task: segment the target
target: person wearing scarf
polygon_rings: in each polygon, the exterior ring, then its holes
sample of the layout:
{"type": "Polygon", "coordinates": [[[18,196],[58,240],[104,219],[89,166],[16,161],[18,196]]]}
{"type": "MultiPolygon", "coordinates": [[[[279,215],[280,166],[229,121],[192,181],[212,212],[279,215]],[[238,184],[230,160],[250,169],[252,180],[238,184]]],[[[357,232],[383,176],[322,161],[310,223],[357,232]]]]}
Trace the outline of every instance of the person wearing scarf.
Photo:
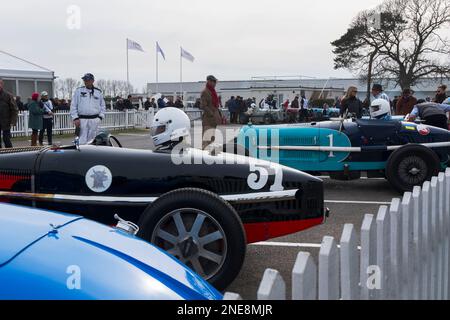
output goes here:
{"type": "Polygon", "coordinates": [[[222,123],[222,117],[219,109],[220,107],[220,100],[215,88],[218,80],[213,76],[208,76],[207,79],[206,87],[201,95],[201,107],[200,107],[203,111],[202,119],[203,129],[203,149],[206,149],[210,144],[214,143],[215,139],[215,131],[218,125],[222,123]]]}

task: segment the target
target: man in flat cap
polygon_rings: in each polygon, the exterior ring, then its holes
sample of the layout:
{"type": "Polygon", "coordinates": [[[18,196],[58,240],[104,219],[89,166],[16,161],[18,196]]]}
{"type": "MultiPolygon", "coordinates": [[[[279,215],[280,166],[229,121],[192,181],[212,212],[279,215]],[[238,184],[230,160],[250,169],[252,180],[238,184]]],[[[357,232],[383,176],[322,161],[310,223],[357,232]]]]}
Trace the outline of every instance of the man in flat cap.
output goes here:
{"type": "Polygon", "coordinates": [[[382,85],[378,84],[374,84],[372,88],[372,98],[373,100],[380,99],[386,100],[386,101],[390,102],[390,98],[389,97],[384,91],[382,85]]]}
{"type": "Polygon", "coordinates": [[[220,100],[215,88],[217,84],[217,78],[211,75],[207,77],[207,81],[206,86],[201,95],[201,107],[200,107],[203,111],[202,121],[203,127],[203,149],[205,149],[211,144],[215,141],[215,131],[218,125],[222,123],[222,118],[221,114],[219,110],[220,104],[220,100]]]}
{"type": "Polygon", "coordinates": [[[95,139],[98,133],[100,122],[105,118],[106,106],[102,91],[94,86],[95,77],[89,73],[84,75],[82,79],[86,85],[79,88],[75,91],[70,109],[70,113],[73,121],[77,129],[79,129],[79,142],[81,145],[86,144],[95,139]]]}

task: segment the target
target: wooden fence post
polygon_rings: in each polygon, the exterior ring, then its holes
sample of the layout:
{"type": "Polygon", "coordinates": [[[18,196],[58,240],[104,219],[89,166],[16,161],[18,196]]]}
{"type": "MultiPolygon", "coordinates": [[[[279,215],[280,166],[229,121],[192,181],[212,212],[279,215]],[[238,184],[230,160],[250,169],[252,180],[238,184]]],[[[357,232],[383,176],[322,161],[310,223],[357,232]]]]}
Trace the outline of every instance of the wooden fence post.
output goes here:
{"type": "Polygon", "coordinates": [[[446,300],[450,299],[450,274],[449,276],[450,268],[450,168],[447,168],[445,172],[445,201],[446,199],[444,214],[445,221],[444,224],[444,231],[445,235],[444,239],[445,251],[445,268],[444,272],[446,275],[446,285],[445,298],[446,300]]]}
{"type": "Polygon", "coordinates": [[[422,268],[423,275],[422,276],[422,286],[424,294],[423,300],[427,300],[431,299],[432,295],[432,282],[431,243],[430,241],[432,229],[431,228],[431,195],[430,193],[431,183],[428,181],[424,183],[422,190],[421,212],[422,216],[422,225],[423,223],[422,233],[421,259],[423,263],[422,268]]]}
{"type": "Polygon", "coordinates": [[[445,174],[441,172],[438,176],[438,222],[437,226],[438,230],[438,260],[439,270],[438,283],[440,288],[439,290],[440,294],[439,296],[440,300],[444,300],[445,289],[445,285],[446,281],[445,280],[446,276],[444,272],[445,255],[444,246],[444,213],[445,197],[444,193],[445,191],[444,186],[445,174]]]}
{"type": "Polygon", "coordinates": [[[333,237],[324,237],[319,254],[319,300],[339,300],[340,296],[339,287],[339,254],[338,250],[337,245],[333,237]]]}
{"type": "Polygon", "coordinates": [[[297,259],[292,272],[292,300],[317,300],[317,267],[313,259],[309,253],[304,252],[300,252],[297,257],[297,259]]]}
{"type": "Polygon", "coordinates": [[[29,120],[28,122],[29,116],[29,111],[24,111],[22,117],[23,115],[24,136],[27,137],[29,132],[29,120]]]}
{"type": "Polygon", "coordinates": [[[430,258],[431,266],[431,293],[430,300],[439,300],[438,270],[437,259],[437,205],[437,177],[433,177],[431,181],[430,187],[431,201],[430,199],[431,215],[431,223],[430,242],[431,254],[430,258]]]}
{"type": "Polygon", "coordinates": [[[360,300],[359,277],[359,254],[357,237],[354,225],[350,224],[345,224],[340,243],[340,250],[341,282],[342,300],[360,300]]]}
{"type": "Polygon", "coordinates": [[[423,295],[424,291],[422,285],[422,262],[420,258],[421,256],[422,232],[422,215],[420,203],[421,203],[421,187],[414,187],[412,195],[412,216],[411,216],[413,224],[413,234],[412,238],[413,242],[413,249],[410,255],[412,262],[412,266],[413,278],[409,281],[412,281],[413,293],[413,300],[419,300],[423,299],[423,295]]]}
{"type": "Polygon", "coordinates": [[[391,235],[390,240],[391,238],[391,292],[390,297],[398,300],[400,297],[401,279],[402,269],[401,271],[402,248],[401,243],[402,235],[401,230],[402,232],[401,224],[402,226],[401,211],[401,200],[396,198],[392,200],[389,213],[390,215],[391,235]]]}
{"type": "Polygon", "coordinates": [[[375,298],[375,292],[369,288],[368,281],[369,277],[368,276],[369,267],[375,265],[376,261],[376,233],[374,217],[375,216],[367,214],[364,219],[361,230],[360,273],[361,297],[362,300],[371,300],[375,298]]]}
{"type": "Polygon", "coordinates": [[[376,221],[377,227],[377,233],[376,237],[377,241],[377,264],[381,271],[381,289],[377,293],[377,298],[381,300],[385,300],[389,298],[390,292],[389,288],[390,284],[391,266],[390,256],[391,258],[390,247],[390,220],[388,214],[388,206],[381,206],[378,213],[376,221]]]}
{"type": "Polygon", "coordinates": [[[271,269],[267,269],[264,274],[262,281],[258,290],[257,296],[258,300],[286,300],[286,286],[284,281],[282,277],[278,271],[271,269]]]}
{"type": "Polygon", "coordinates": [[[402,261],[401,265],[402,270],[401,275],[401,285],[402,289],[401,294],[401,300],[408,300],[412,299],[412,289],[413,277],[411,255],[413,251],[413,241],[412,243],[413,235],[413,231],[412,204],[412,193],[408,192],[404,194],[402,202],[402,261]]]}
{"type": "Polygon", "coordinates": [[[235,293],[231,293],[227,292],[227,294],[226,292],[223,298],[224,301],[241,301],[243,300],[241,296],[240,295],[235,293]]]}

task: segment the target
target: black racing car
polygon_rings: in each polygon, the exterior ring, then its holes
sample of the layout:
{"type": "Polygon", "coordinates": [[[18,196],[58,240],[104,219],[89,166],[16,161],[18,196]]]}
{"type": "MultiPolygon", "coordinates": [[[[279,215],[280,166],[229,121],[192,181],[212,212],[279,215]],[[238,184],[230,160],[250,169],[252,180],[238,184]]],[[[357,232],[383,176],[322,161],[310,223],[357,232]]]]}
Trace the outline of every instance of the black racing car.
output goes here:
{"type": "Polygon", "coordinates": [[[323,184],[321,180],[299,171],[268,162],[225,154],[211,155],[200,150],[188,149],[174,156],[168,151],[153,152],[101,146],[80,146],[11,149],[0,151],[0,201],[82,215],[108,225],[116,225],[115,215],[138,225],[140,229],[138,235],[172,254],[192,268],[219,289],[225,289],[237,276],[243,263],[247,244],[298,232],[323,223],[325,216],[323,184]]]}

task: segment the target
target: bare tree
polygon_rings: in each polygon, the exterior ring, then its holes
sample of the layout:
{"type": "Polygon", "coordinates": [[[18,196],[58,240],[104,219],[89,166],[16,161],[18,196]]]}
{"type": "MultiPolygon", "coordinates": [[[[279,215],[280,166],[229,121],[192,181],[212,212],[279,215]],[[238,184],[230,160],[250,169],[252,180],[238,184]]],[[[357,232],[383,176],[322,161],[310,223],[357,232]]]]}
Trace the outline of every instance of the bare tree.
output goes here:
{"type": "Polygon", "coordinates": [[[450,73],[448,58],[450,42],[442,36],[442,32],[450,23],[450,0],[388,0],[374,10],[361,12],[354,20],[345,35],[333,42],[335,58],[335,69],[345,68],[360,76],[363,80],[367,80],[369,93],[371,82],[374,78],[392,79],[403,89],[408,88],[432,77],[448,77],[450,73]],[[379,13],[379,26],[368,22],[379,13]]]}
{"type": "Polygon", "coordinates": [[[363,80],[367,81],[367,99],[370,99],[370,91],[372,80],[376,77],[381,75],[382,73],[379,67],[381,61],[387,58],[380,53],[386,45],[388,40],[392,35],[393,31],[405,22],[400,15],[384,12],[380,13],[378,9],[361,11],[354,19],[346,33],[339,39],[331,43],[334,48],[333,52],[335,55],[335,69],[345,68],[356,74],[363,80]]]}
{"type": "Polygon", "coordinates": [[[448,55],[450,54],[450,41],[442,36],[442,31],[450,25],[450,0],[393,0],[383,3],[382,10],[401,14],[405,17],[406,23],[394,31],[393,36],[389,38],[380,53],[388,58],[379,65],[385,76],[391,77],[397,80],[397,84],[403,89],[408,88],[419,83],[427,78],[433,77],[448,78],[450,75],[450,71],[448,55]]]}

